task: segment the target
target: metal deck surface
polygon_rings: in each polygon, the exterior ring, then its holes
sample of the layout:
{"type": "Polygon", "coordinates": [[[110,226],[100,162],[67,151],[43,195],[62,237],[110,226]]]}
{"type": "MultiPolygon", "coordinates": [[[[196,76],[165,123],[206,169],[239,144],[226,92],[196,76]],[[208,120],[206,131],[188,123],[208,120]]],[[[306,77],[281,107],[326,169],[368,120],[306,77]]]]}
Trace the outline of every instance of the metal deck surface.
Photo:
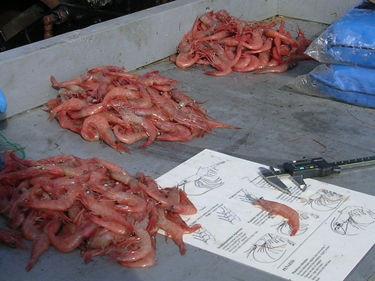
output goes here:
{"type": "MultiPolygon", "coordinates": [[[[187,143],[156,142],[145,149],[139,149],[141,142],[130,146],[132,154],[120,154],[104,144],[86,142],[78,135],[60,128],[57,121],[49,123],[47,113],[40,108],[33,109],[0,122],[0,128],[9,140],[21,144],[25,149],[27,159],[40,159],[61,154],[73,154],[82,158],[98,157],[118,164],[134,175],[139,171],[157,178],[199,152],[206,148],[263,164],[275,166],[289,160],[299,159],[305,157],[323,157],[329,162],[375,155],[374,137],[375,123],[374,110],[296,93],[284,85],[300,75],[307,73],[317,66],[316,62],[310,61],[302,62],[294,68],[285,73],[260,75],[233,73],[226,77],[218,78],[205,75],[203,67],[194,67],[182,71],[166,59],[152,65],[139,69],[138,74],[159,69],[161,75],[176,79],[182,83],[179,87],[196,100],[204,102],[210,116],[219,121],[243,128],[239,130],[216,129],[214,133],[187,143]]],[[[124,268],[117,263],[108,261],[104,258],[97,258],[86,266],[78,250],[67,254],[60,253],[53,247],[43,255],[30,272],[26,272],[25,268],[29,261],[31,252],[0,245],[0,280],[91,280],[130,280],[134,281],[167,280],[284,280],[278,277],[215,255],[188,245],[185,256],[180,255],[178,247],[170,239],[166,244],[164,236],[158,235],[157,244],[157,263],[154,268],[137,270],[124,268]]],[[[375,196],[374,177],[375,166],[342,172],[340,175],[320,179],[323,181],[375,196]]],[[[348,281],[368,280],[375,272],[375,251],[374,246],[360,263],[346,279],[348,281]]],[[[318,35],[322,26],[311,23],[305,23],[304,29],[318,35]]],[[[59,80],[59,73],[52,74],[59,80]]],[[[346,245],[352,247],[355,252],[355,245],[346,245]]],[[[88,69],[81,69],[84,74],[88,69]]]]}

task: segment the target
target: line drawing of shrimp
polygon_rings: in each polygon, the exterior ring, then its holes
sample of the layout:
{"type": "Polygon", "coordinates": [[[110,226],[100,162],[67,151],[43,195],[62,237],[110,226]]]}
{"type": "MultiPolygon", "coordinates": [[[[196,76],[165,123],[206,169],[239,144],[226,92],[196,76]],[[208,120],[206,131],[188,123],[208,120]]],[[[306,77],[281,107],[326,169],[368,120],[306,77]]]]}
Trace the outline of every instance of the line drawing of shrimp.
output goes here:
{"type": "Polygon", "coordinates": [[[179,185],[189,196],[197,196],[202,195],[214,189],[221,187],[225,183],[222,179],[218,174],[217,166],[218,166],[226,162],[221,160],[221,162],[205,167],[200,166],[195,174],[187,177],[180,182],[179,185]]]}
{"type": "Polygon", "coordinates": [[[352,236],[357,235],[366,230],[366,228],[375,222],[375,212],[367,208],[359,206],[348,206],[339,212],[338,218],[334,217],[331,223],[331,228],[334,232],[338,234],[352,236]]]}
{"type": "MultiPolygon", "coordinates": [[[[300,224],[300,227],[295,236],[300,235],[308,231],[308,225],[309,227],[308,221],[313,219],[317,220],[319,217],[320,216],[313,213],[309,213],[304,211],[298,211],[299,216],[301,223],[300,224]],[[302,223],[302,222],[306,222],[304,223],[302,223]]],[[[290,227],[288,223],[288,220],[284,219],[282,219],[284,220],[280,223],[276,225],[277,229],[278,232],[283,234],[288,235],[290,234],[290,227]]]]}
{"type": "Polygon", "coordinates": [[[261,188],[272,189],[270,190],[275,190],[275,187],[274,187],[267,182],[262,176],[258,175],[258,176],[253,179],[252,179],[248,177],[247,176],[242,178],[242,180],[246,180],[250,183],[257,187],[261,188]]]}
{"type": "Polygon", "coordinates": [[[328,189],[321,189],[316,192],[316,193],[309,197],[309,198],[305,204],[306,205],[310,205],[311,208],[318,211],[329,211],[333,210],[339,206],[344,200],[344,196],[335,192],[327,190],[328,189]]]}
{"type": "Polygon", "coordinates": [[[239,217],[231,210],[224,206],[221,206],[221,210],[219,210],[215,213],[217,213],[220,220],[223,220],[232,224],[235,222],[233,221],[241,221],[240,217],[239,217]]]}
{"type": "MultiPolygon", "coordinates": [[[[287,219],[282,219],[282,221],[274,225],[271,226],[276,227],[278,233],[280,233],[289,236],[291,231],[291,228],[289,224],[287,219]]],[[[294,235],[297,236],[301,235],[304,233],[308,231],[308,224],[302,224],[301,222],[298,232],[294,235]]]]}
{"type": "Polygon", "coordinates": [[[252,204],[256,201],[256,198],[250,193],[246,190],[244,189],[241,190],[243,191],[244,195],[239,195],[241,201],[252,204]]]}
{"type": "Polygon", "coordinates": [[[252,247],[245,251],[246,256],[248,259],[251,255],[255,261],[262,263],[273,263],[281,259],[288,250],[296,245],[294,242],[286,238],[276,235],[268,233],[264,235],[258,240],[254,243],[252,247]]]}
{"type": "Polygon", "coordinates": [[[206,244],[208,244],[210,240],[211,241],[215,242],[216,240],[216,239],[206,228],[202,227],[202,228],[192,234],[194,239],[201,241],[206,244]]]}

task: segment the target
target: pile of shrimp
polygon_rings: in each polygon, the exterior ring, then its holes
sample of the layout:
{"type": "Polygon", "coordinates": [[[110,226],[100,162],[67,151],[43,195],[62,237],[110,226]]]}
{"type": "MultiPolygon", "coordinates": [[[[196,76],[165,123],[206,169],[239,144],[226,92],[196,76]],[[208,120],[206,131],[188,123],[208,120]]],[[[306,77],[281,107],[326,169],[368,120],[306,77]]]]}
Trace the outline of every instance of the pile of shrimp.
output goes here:
{"type": "Polygon", "coordinates": [[[276,30],[277,22],[273,22],[269,24],[255,21],[249,22],[229,15],[226,10],[221,10],[215,13],[212,11],[204,14],[196,20],[192,30],[186,34],[178,47],[178,53],[177,57],[171,55],[170,60],[176,64],[179,68],[188,68],[196,64],[201,65],[210,65],[219,71],[206,71],[205,74],[219,77],[229,75],[232,71],[239,72],[250,72],[255,71],[254,74],[275,73],[281,73],[286,71],[295,65],[298,61],[312,59],[303,53],[312,42],[306,38],[303,32],[299,29],[298,37],[294,39],[289,31],[285,30],[285,22],[283,19],[276,30]]]}
{"type": "Polygon", "coordinates": [[[166,238],[171,238],[179,248],[182,256],[186,250],[182,235],[198,230],[200,225],[188,226],[180,215],[194,215],[197,210],[184,191],[177,187],[161,188],[152,177],[138,172],[134,178],[122,167],[107,161],[95,158],[86,160],[70,155],[63,155],[35,161],[19,159],[14,153],[4,152],[4,169],[0,173],[0,212],[7,219],[6,224],[9,229],[0,230],[0,241],[17,248],[28,249],[23,239],[32,241],[31,259],[25,270],[30,271],[43,253],[53,246],[64,253],[80,249],[85,262],[88,263],[98,256],[105,256],[125,267],[132,268],[152,268],[156,262],[156,236],[159,230],[164,230],[166,238]]]}
{"type": "Polygon", "coordinates": [[[51,75],[52,86],[59,89],[59,98],[50,100],[47,104],[51,122],[57,118],[61,127],[79,134],[87,141],[92,142],[101,140],[120,153],[131,151],[124,145],[129,145],[139,141],[146,140],[140,148],[145,148],[155,141],[173,141],[186,142],[191,141],[198,137],[203,137],[207,132],[212,133],[215,128],[240,129],[216,121],[208,116],[203,107],[199,106],[200,103],[192,99],[176,87],[179,82],[170,78],[158,75],[159,71],[149,72],[143,75],[132,74],[117,66],[105,66],[92,69],[85,74],[71,80],[60,83],[51,75]]]}

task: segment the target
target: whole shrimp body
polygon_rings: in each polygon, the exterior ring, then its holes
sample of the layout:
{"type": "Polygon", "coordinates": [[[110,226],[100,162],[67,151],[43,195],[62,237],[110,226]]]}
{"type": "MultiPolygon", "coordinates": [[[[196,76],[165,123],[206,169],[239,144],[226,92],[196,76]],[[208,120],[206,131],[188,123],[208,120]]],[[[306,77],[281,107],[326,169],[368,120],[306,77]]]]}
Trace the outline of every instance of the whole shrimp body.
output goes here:
{"type": "Polygon", "coordinates": [[[48,227],[48,235],[51,242],[58,250],[65,253],[70,252],[74,250],[81,245],[85,238],[89,237],[93,233],[98,226],[90,222],[87,222],[78,227],[73,234],[65,236],[60,237],[54,234],[54,230],[58,222],[58,218],[56,216],[55,219],[51,221],[48,227]]]}
{"type": "Polygon", "coordinates": [[[90,141],[97,141],[101,139],[110,146],[120,153],[126,152],[130,153],[129,149],[120,143],[114,138],[112,134],[112,130],[106,118],[103,114],[97,114],[89,117],[84,120],[82,127],[81,134],[84,139],[90,141]]]}
{"type": "Polygon", "coordinates": [[[260,198],[252,203],[255,205],[260,207],[263,210],[270,213],[270,215],[279,215],[287,219],[289,225],[291,229],[291,231],[290,235],[293,236],[298,232],[300,225],[300,221],[298,212],[284,204],[272,201],[269,201],[262,198],[260,198]]]}
{"type": "Polygon", "coordinates": [[[56,107],[51,111],[49,121],[52,122],[53,120],[59,112],[63,110],[68,111],[78,111],[88,106],[87,102],[83,100],[76,98],[71,98],[73,99],[69,99],[68,101],[61,104],[56,107]]]}
{"type": "Polygon", "coordinates": [[[124,109],[118,109],[121,116],[125,122],[129,122],[131,124],[137,125],[143,127],[148,136],[148,138],[147,142],[142,145],[141,148],[144,148],[148,146],[154,142],[158,134],[158,131],[151,121],[146,118],[139,116],[138,116],[131,111],[123,108],[124,109]]]}
{"type": "Polygon", "coordinates": [[[28,249],[27,245],[24,243],[23,238],[21,234],[15,231],[11,230],[4,229],[0,229],[0,242],[4,243],[12,247],[19,248],[24,250],[28,249]]]}

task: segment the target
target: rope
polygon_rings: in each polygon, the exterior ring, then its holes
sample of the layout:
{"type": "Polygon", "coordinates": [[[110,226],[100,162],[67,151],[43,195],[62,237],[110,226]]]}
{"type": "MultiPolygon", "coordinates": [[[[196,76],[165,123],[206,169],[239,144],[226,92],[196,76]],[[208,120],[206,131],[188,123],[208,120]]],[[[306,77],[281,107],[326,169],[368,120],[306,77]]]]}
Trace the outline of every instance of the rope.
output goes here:
{"type": "Polygon", "coordinates": [[[7,151],[11,152],[20,151],[22,155],[22,159],[25,159],[25,152],[21,145],[17,144],[19,143],[14,143],[8,140],[5,136],[1,130],[0,129],[0,134],[4,141],[0,141],[1,153],[7,151]],[[8,146],[12,147],[13,148],[8,150],[3,148],[7,146],[8,146]]]}

